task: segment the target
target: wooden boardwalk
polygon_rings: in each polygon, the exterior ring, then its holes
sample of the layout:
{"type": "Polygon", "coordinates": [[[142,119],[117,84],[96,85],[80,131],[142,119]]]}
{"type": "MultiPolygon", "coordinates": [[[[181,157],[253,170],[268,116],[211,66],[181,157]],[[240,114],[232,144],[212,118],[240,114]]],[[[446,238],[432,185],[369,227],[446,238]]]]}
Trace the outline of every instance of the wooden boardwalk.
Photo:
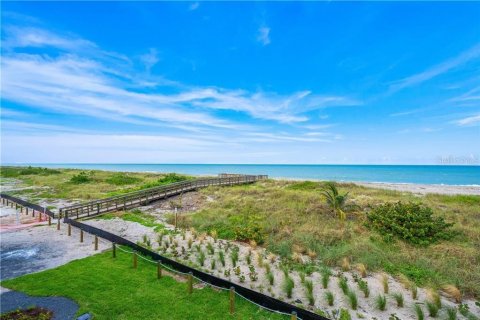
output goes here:
{"type": "Polygon", "coordinates": [[[147,189],[99,200],[66,207],[60,209],[60,217],[75,219],[83,218],[120,210],[124,210],[146,205],[149,203],[187,192],[210,186],[227,186],[250,183],[269,178],[265,175],[248,175],[226,174],[221,174],[216,178],[207,178],[184,181],[147,189]]]}

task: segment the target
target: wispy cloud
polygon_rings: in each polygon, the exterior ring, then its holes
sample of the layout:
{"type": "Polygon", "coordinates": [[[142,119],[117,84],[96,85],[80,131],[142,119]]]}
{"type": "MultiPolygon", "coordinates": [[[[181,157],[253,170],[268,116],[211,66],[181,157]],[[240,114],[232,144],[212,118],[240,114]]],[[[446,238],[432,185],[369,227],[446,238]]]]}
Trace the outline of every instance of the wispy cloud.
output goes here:
{"type": "Polygon", "coordinates": [[[392,84],[389,89],[389,94],[403,89],[409,87],[422,83],[438,76],[467,63],[472,60],[480,57],[480,44],[478,44],[473,47],[463,52],[457,56],[432,67],[426,70],[397,81],[392,84]]]}
{"type": "Polygon", "coordinates": [[[460,126],[470,126],[475,125],[480,123],[480,114],[476,114],[476,115],[471,116],[455,121],[455,125],[456,124],[460,126]]]}
{"type": "MultiPolygon", "coordinates": [[[[239,125],[220,118],[213,113],[218,110],[228,110],[246,113],[255,118],[285,123],[303,122],[309,119],[305,113],[316,109],[335,106],[351,106],[361,104],[354,99],[343,96],[314,94],[309,91],[303,91],[288,95],[265,92],[253,92],[212,87],[196,87],[164,80],[163,85],[170,86],[167,94],[159,91],[144,93],[131,89],[143,85],[149,87],[153,84],[147,79],[132,78],[130,74],[135,73],[130,63],[124,63],[129,59],[123,59],[119,67],[117,58],[110,59],[111,56],[122,57],[122,55],[114,53],[105,54],[95,43],[75,37],[70,44],[69,38],[47,31],[30,28],[23,32],[18,28],[5,39],[11,49],[27,46],[41,47],[46,46],[56,46],[68,52],[52,55],[42,53],[18,53],[10,50],[2,59],[3,82],[3,98],[15,102],[63,113],[80,114],[107,119],[135,123],[150,123],[155,126],[160,122],[181,126],[185,124],[223,128],[238,128],[239,125]],[[89,47],[89,53],[80,57],[75,54],[77,48],[89,47]],[[24,36],[27,34],[43,36],[24,36]]],[[[140,59],[150,69],[158,60],[157,52],[152,50],[140,59]]]]}
{"type": "Polygon", "coordinates": [[[271,42],[270,37],[270,33],[271,29],[269,27],[265,26],[262,26],[258,28],[257,41],[261,43],[261,44],[265,46],[270,44],[271,42]]]}
{"type": "Polygon", "coordinates": [[[158,52],[155,48],[150,48],[148,52],[140,56],[140,59],[141,61],[144,65],[147,72],[150,72],[151,68],[157,64],[160,60],[158,52]]]}
{"type": "Polygon", "coordinates": [[[189,9],[190,11],[194,11],[198,9],[200,5],[200,3],[198,2],[194,2],[189,5],[189,9]]]}

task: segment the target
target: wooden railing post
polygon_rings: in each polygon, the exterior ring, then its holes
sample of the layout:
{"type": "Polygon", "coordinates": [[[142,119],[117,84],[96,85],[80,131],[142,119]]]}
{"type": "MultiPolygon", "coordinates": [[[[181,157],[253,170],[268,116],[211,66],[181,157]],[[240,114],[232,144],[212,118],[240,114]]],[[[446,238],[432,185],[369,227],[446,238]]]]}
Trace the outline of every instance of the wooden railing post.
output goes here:
{"type": "Polygon", "coordinates": [[[157,261],[157,279],[161,279],[162,277],[162,270],[160,261],[157,261]]]}
{"type": "Polygon", "coordinates": [[[71,236],[71,225],[69,222],[68,227],[68,236],[71,236]]]}
{"type": "Polygon", "coordinates": [[[296,311],[292,311],[291,316],[291,320],[297,320],[297,312],[296,311]]]}
{"type": "Polygon", "coordinates": [[[112,243],[112,257],[115,258],[116,258],[116,245],[113,241],[112,243]]]}
{"type": "Polygon", "coordinates": [[[133,256],[133,268],[136,269],[138,264],[137,257],[137,253],[134,251],[132,252],[133,256]]]}
{"type": "Polygon", "coordinates": [[[191,294],[192,294],[193,290],[193,274],[191,271],[188,275],[188,293],[191,294]]]}
{"type": "Polygon", "coordinates": [[[229,291],[230,309],[230,314],[234,314],[235,310],[235,288],[232,286],[229,291]]]}
{"type": "Polygon", "coordinates": [[[80,229],[80,243],[83,243],[84,239],[84,233],[83,229],[80,229]]]}
{"type": "Polygon", "coordinates": [[[95,235],[94,242],[94,250],[97,251],[98,249],[98,237],[99,236],[95,235]]]}

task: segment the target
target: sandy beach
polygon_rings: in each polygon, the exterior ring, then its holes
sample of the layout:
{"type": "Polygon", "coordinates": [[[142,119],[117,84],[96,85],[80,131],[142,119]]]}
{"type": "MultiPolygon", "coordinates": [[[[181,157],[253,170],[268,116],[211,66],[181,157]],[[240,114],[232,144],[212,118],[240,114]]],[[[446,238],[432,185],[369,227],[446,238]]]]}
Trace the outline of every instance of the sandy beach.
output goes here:
{"type": "Polygon", "coordinates": [[[419,184],[388,183],[377,183],[359,182],[355,182],[355,184],[367,187],[371,187],[375,188],[393,190],[403,192],[408,192],[425,195],[430,193],[433,194],[437,194],[454,195],[458,194],[469,195],[480,195],[480,186],[472,186],[450,185],[419,184]]]}

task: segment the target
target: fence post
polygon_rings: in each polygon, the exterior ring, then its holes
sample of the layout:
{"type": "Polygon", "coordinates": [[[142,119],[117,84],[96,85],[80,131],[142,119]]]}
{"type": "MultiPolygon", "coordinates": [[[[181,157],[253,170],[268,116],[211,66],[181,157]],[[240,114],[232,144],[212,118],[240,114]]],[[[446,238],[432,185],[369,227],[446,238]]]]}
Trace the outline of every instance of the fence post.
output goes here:
{"type": "Polygon", "coordinates": [[[292,311],[291,316],[291,320],[297,320],[297,312],[296,311],[292,311]]]}
{"type": "Polygon", "coordinates": [[[133,268],[136,269],[137,267],[137,254],[134,250],[132,253],[133,253],[133,268]]]}
{"type": "Polygon", "coordinates": [[[234,314],[235,310],[235,289],[232,285],[232,287],[230,287],[229,295],[230,305],[230,314],[234,314]]]}
{"type": "Polygon", "coordinates": [[[178,217],[177,212],[177,208],[175,205],[175,232],[177,229],[177,221],[178,217]]]}
{"type": "Polygon", "coordinates": [[[188,293],[191,294],[192,294],[193,290],[193,273],[191,272],[189,272],[188,277],[188,293]]]}
{"type": "Polygon", "coordinates": [[[94,246],[94,250],[97,251],[98,249],[98,237],[99,236],[95,235],[94,246]]]}
{"type": "Polygon", "coordinates": [[[68,236],[71,236],[71,225],[69,222],[68,227],[68,236]]]}
{"type": "Polygon", "coordinates": [[[113,241],[112,243],[112,257],[115,258],[116,258],[116,245],[113,241]]]}
{"type": "Polygon", "coordinates": [[[58,217],[57,220],[57,230],[60,230],[60,217],[58,217]]]}
{"type": "MultiPolygon", "coordinates": [[[[35,217],[35,210],[32,210],[32,217],[35,217]]],[[[28,207],[27,209],[27,216],[28,214],[28,207]]]]}
{"type": "Polygon", "coordinates": [[[39,220],[37,221],[41,222],[42,220],[42,212],[39,212],[39,220]]]}
{"type": "Polygon", "coordinates": [[[83,243],[84,239],[84,234],[83,229],[80,229],[80,243],[83,243]]]}
{"type": "Polygon", "coordinates": [[[161,279],[162,277],[162,270],[160,261],[157,261],[157,279],[161,279]]]}
{"type": "Polygon", "coordinates": [[[51,216],[49,216],[48,219],[48,225],[51,226],[51,216]]]}

